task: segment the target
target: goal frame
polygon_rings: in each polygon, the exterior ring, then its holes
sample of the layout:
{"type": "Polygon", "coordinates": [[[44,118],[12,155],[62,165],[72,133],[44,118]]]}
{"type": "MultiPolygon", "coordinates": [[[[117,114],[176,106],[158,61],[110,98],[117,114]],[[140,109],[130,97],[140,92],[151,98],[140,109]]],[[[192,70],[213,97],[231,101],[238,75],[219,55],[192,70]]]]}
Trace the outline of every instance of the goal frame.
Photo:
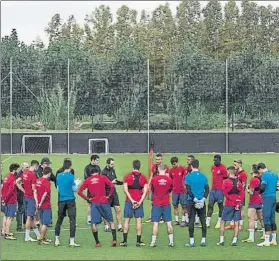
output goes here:
{"type": "Polygon", "coordinates": [[[104,141],[105,143],[105,154],[108,154],[109,152],[109,143],[108,138],[96,138],[92,139],[88,139],[88,154],[92,154],[93,152],[91,150],[91,141],[104,141]]]}
{"type": "Polygon", "coordinates": [[[22,137],[22,141],[21,152],[22,154],[26,154],[25,150],[26,148],[25,143],[25,139],[28,138],[49,138],[49,145],[48,154],[52,154],[52,135],[23,135],[22,137]]]}

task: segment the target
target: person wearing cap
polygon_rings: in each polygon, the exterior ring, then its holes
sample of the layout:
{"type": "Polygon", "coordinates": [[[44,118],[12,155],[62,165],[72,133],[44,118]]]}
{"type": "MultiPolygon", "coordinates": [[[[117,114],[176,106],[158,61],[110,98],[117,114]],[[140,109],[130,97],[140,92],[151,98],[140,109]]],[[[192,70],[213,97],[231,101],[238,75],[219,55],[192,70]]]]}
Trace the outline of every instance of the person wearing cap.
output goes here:
{"type": "Polygon", "coordinates": [[[249,185],[247,189],[247,191],[249,195],[248,216],[249,224],[249,238],[245,240],[242,240],[242,242],[250,243],[254,242],[255,238],[255,228],[256,220],[259,219],[262,225],[263,231],[263,240],[265,234],[263,221],[262,214],[262,198],[260,194],[260,192],[261,180],[259,171],[257,169],[257,165],[255,164],[253,165],[252,166],[252,178],[249,183],[249,185]]]}
{"type": "Polygon", "coordinates": [[[209,193],[209,189],[208,180],[205,174],[201,173],[199,170],[199,160],[196,159],[191,162],[192,167],[192,171],[190,174],[186,175],[185,182],[188,197],[187,198],[187,210],[189,217],[189,231],[190,243],[184,246],[191,247],[195,247],[194,230],[195,217],[197,213],[200,220],[202,227],[202,239],[200,244],[202,247],[206,246],[206,236],[207,232],[206,221],[206,210],[205,201],[209,193]]]}
{"type": "Polygon", "coordinates": [[[277,246],[276,235],[277,228],[276,223],[275,215],[276,209],[276,192],[279,181],[278,175],[271,171],[269,171],[264,163],[260,163],[257,165],[257,169],[261,175],[261,182],[260,193],[263,199],[263,218],[265,230],[265,241],[261,243],[257,244],[257,246],[277,246]],[[271,236],[271,241],[269,240],[271,236]]]}
{"type": "Polygon", "coordinates": [[[154,195],[151,213],[151,220],[153,224],[152,240],[150,246],[155,248],[156,244],[156,240],[158,235],[159,223],[162,217],[167,226],[167,231],[169,239],[169,247],[174,247],[173,231],[171,210],[170,199],[170,193],[172,192],[173,184],[173,180],[166,175],[166,166],[162,164],[158,166],[159,175],[152,178],[151,185],[151,189],[154,195]]]}
{"type": "Polygon", "coordinates": [[[217,203],[218,204],[219,212],[218,220],[216,225],[215,228],[218,229],[220,228],[221,219],[224,206],[223,207],[224,195],[222,189],[223,182],[228,176],[226,166],[221,163],[221,156],[219,155],[214,155],[213,162],[214,163],[212,167],[211,166],[212,180],[212,188],[209,194],[209,199],[207,217],[206,224],[207,222],[207,227],[210,227],[210,223],[215,203],[217,203]]]}

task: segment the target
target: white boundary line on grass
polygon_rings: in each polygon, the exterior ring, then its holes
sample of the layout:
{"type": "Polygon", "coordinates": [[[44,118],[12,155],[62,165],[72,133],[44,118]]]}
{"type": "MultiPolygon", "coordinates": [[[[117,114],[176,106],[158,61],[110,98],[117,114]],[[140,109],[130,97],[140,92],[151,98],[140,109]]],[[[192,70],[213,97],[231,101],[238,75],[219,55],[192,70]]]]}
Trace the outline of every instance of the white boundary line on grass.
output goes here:
{"type": "Polygon", "coordinates": [[[11,159],[12,158],[14,157],[12,156],[9,157],[2,161],[2,163],[3,163],[11,159]]]}

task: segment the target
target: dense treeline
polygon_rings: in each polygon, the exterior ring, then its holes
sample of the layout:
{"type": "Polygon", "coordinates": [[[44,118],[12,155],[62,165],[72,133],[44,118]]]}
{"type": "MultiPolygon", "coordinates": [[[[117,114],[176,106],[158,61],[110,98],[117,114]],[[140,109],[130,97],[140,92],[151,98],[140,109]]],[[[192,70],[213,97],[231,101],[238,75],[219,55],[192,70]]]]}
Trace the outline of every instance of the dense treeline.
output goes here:
{"type": "MultiPolygon", "coordinates": [[[[70,99],[71,129],[118,129],[146,129],[147,121],[147,87],[149,81],[150,91],[150,110],[151,127],[155,129],[219,129],[225,127],[226,102],[226,85],[228,89],[230,121],[241,122],[243,127],[262,128],[278,128],[279,96],[279,8],[261,6],[254,2],[243,0],[240,7],[233,1],[228,1],[223,8],[218,0],[212,0],[202,9],[199,2],[194,0],[180,2],[174,14],[167,3],[159,6],[151,14],[144,11],[138,13],[124,5],[118,9],[114,20],[109,6],[101,5],[86,16],[84,25],[78,24],[72,15],[64,22],[58,13],[54,15],[46,28],[50,43],[46,48],[41,40],[37,39],[29,46],[20,41],[16,29],[12,30],[11,34],[2,38],[1,48],[2,60],[2,79],[9,73],[11,57],[13,72],[13,112],[15,127],[28,127],[21,122],[35,121],[31,128],[63,129],[67,128],[67,103],[70,99]],[[70,62],[70,97],[68,95],[68,58],[70,62]],[[150,75],[147,74],[147,60],[149,60],[150,75]]],[[[2,81],[2,115],[8,117],[10,109],[9,104],[10,76],[2,81]]]]}

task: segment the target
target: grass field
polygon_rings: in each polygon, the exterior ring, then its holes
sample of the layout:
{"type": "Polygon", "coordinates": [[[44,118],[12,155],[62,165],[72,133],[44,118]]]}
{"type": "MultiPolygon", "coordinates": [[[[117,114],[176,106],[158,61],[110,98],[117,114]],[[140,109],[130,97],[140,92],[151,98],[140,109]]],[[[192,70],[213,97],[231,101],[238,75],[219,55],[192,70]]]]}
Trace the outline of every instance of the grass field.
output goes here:
{"type": "MultiPolygon", "coordinates": [[[[256,244],[246,244],[239,242],[239,246],[234,248],[230,246],[232,238],[232,232],[228,231],[225,235],[225,246],[220,248],[216,246],[219,238],[218,231],[214,229],[217,218],[215,214],[212,219],[212,227],[208,229],[207,243],[207,247],[186,248],[184,245],[189,242],[188,228],[174,227],[175,248],[167,248],[168,241],[165,225],[161,224],[156,248],[144,247],[138,249],[135,245],[136,241],[135,224],[134,219],[131,223],[131,229],[128,238],[128,248],[111,248],[111,234],[103,232],[103,226],[99,226],[99,238],[103,247],[96,249],[94,246],[94,241],[90,228],[86,223],[86,213],[87,203],[77,196],[77,226],[76,241],[83,246],[77,249],[72,249],[68,247],[69,227],[68,220],[65,219],[61,236],[61,247],[55,248],[52,246],[40,246],[35,243],[24,243],[24,233],[15,233],[19,240],[13,242],[2,240],[2,248],[1,250],[2,260],[278,260],[279,254],[279,247],[261,248],[257,247],[256,244]]],[[[227,165],[231,164],[235,158],[241,158],[244,163],[244,169],[249,173],[251,164],[256,163],[261,161],[266,163],[270,169],[279,173],[278,154],[232,154],[223,156],[223,163],[227,165]]],[[[141,171],[146,174],[147,170],[148,156],[135,154],[118,154],[116,155],[111,155],[115,160],[117,176],[120,179],[131,170],[131,162],[135,159],[139,159],[143,162],[141,171]]],[[[78,177],[82,178],[84,168],[89,162],[89,155],[69,155],[72,159],[75,172],[78,177]]],[[[15,156],[11,157],[2,155],[2,160],[4,163],[4,173],[7,173],[9,164],[16,162],[30,161],[33,159],[41,159],[44,155],[22,156],[15,156]]],[[[211,181],[210,168],[212,161],[212,154],[202,154],[197,156],[201,163],[201,169],[208,177],[211,181]]],[[[52,167],[55,171],[61,167],[62,162],[66,155],[51,155],[52,167]]],[[[149,244],[151,239],[152,224],[144,224],[142,237],[143,241],[149,244]]],[[[56,222],[57,202],[57,193],[53,185],[52,198],[54,223],[56,222]]],[[[245,229],[240,234],[239,241],[248,237],[247,226],[247,216],[245,222],[245,229]]],[[[123,208],[124,202],[124,194],[121,187],[117,187],[121,203],[123,208]]],[[[150,203],[147,199],[145,202],[145,217],[148,217],[150,209],[150,203]]],[[[195,234],[196,242],[199,243],[201,236],[201,229],[196,229],[195,234]]],[[[101,167],[105,167],[105,161],[108,155],[101,155],[101,167]]],[[[176,154],[184,166],[185,160],[186,155],[176,154]]],[[[170,159],[173,155],[164,155],[164,162],[168,164],[170,159]]],[[[48,233],[48,238],[54,239],[53,227],[48,233]]],[[[260,241],[261,233],[256,233],[256,242],[260,241]]],[[[122,241],[122,233],[118,233],[118,242],[122,241]]],[[[15,221],[12,228],[15,232],[15,221]]],[[[277,215],[277,223],[279,220],[279,215],[277,215]]]]}

